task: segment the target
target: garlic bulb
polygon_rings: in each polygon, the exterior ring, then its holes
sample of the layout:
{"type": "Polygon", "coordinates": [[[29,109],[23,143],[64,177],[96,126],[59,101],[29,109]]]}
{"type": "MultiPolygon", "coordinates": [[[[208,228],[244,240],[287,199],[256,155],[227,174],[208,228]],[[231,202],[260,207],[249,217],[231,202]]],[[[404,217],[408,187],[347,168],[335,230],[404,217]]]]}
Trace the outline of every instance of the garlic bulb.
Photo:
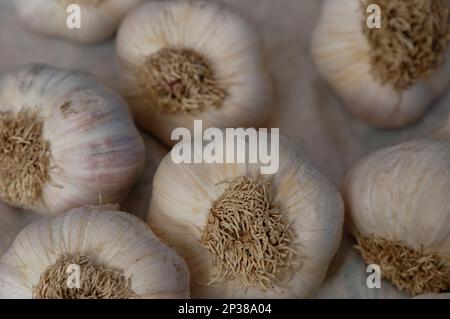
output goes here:
{"type": "Polygon", "coordinates": [[[348,172],[343,185],[342,191],[352,231],[358,242],[358,247],[366,263],[379,265],[383,276],[392,282],[397,287],[413,295],[444,292],[450,288],[450,146],[449,139],[434,139],[430,138],[413,141],[380,150],[363,159],[348,172]]]}
{"type": "Polygon", "coordinates": [[[19,299],[87,299],[164,298],[189,298],[189,275],[186,264],[176,252],[161,242],[141,220],[129,214],[112,210],[107,207],[87,207],[75,209],[51,219],[39,221],[23,229],[16,238],[12,246],[0,259],[0,299],[10,298],[19,299]]]}
{"type": "Polygon", "coordinates": [[[117,50],[122,66],[123,91],[138,124],[155,135],[166,144],[173,145],[170,134],[175,128],[184,127],[192,130],[194,119],[203,120],[205,127],[257,127],[265,120],[268,114],[271,95],[271,87],[260,50],[261,45],[256,30],[235,13],[214,2],[173,0],[175,1],[151,1],[142,5],[126,16],[118,31],[117,50]]]}
{"type": "Polygon", "coordinates": [[[104,202],[117,202],[123,198],[128,190],[138,178],[143,168],[145,156],[143,143],[133,123],[126,105],[121,98],[99,84],[93,76],[79,72],[68,71],[44,65],[27,65],[9,73],[0,79],[0,200],[14,206],[28,208],[41,213],[54,214],[79,206],[104,202]]]}
{"type": "MultiPolygon", "coordinates": [[[[175,164],[169,155],[163,159],[154,177],[153,191],[148,218],[149,224],[158,236],[175,248],[187,262],[191,275],[191,295],[195,298],[298,298],[309,297],[317,291],[324,279],[330,262],[337,250],[340,242],[343,223],[343,204],[339,193],[305,159],[301,151],[282,138],[280,144],[280,161],[278,173],[271,175],[260,174],[262,162],[235,164],[175,164]]],[[[226,155],[226,150],[220,142],[211,142],[218,153],[226,155]]],[[[194,150],[202,147],[202,141],[195,140],[194,150]]],[[[238,140],[250,146],[242,135],[238,140]]],[[[174,147],[187,145],[191,142],[182,142],[174,147]]]]}
{"type": "Polygon", "coordinates": [[[126,13],[143,1],[141,0],[35,0],[14,0],[18,14],[21,19],[30,29],[44,34],[68,39],[83,43],[92,43],[107,39],[113,35],[126,13]],[[70,28],[67,21],[72,21],[71,15],[78,12],[72,11],[70,4],[80,5],[79,27],[70,28]]]}
{"type": "Polygon", "coordinates": [[[449,56],[448,46],[450,38],[449,19],[449,0],[362,0],[325,0],[322,15],[313,36],[312,48],[313,56],[319,70],[331,85],[343,99],[348,109],[353,115],[374,126],[386,128],[396,128],[415,122],[425,113],[434,99],[443,92],[449,83],[450,63],[446,60],[449,56]],[[379,13],[381,18],[380,28],[373,28],[373,15],[379,13]],[[370,11],[376,4],[381,11],[370,11]]]}

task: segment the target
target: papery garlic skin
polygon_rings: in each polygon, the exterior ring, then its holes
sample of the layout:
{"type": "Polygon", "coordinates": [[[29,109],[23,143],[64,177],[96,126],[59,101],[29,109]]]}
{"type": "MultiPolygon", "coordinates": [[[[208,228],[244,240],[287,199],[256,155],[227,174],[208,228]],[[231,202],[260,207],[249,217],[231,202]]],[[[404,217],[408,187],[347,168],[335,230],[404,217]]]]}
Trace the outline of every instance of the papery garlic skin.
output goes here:
{"type": "MultiPolygon", "coordinates": [[[[32,202],[20,202],[10,199],[9,205],[28,208],[44,214],[56,214],[75,207],[90,204],[95,205],[110,202],[119,202],[139,177],[142,171],[145,160],[145,152],[142,140],[132,120],[125,102],[113,92],[103,86],[90,74],[60,69],[44,65],[27,65],[9,73],[0,79],[0,113],[3,117],[6,114],[16,115],[22,112],[36,113],[38,119],[43,122],[42,137],[49,145],[50,164],[47,171],[49,179],[41,188],[39,197],[32,202]]],[[[7,183],[3,178],[0,183],[7,183]]]]}
{"type": "Polygon", "coordinates": [[[96,263],[122,270],[127,278],[131,278],[132,283],[131,287],[137,298],[147,299],[162,298],[189,298],[189,275],[186,264],[174,250],[168,247],[155,236],[148,226],[136,217],[126,213],[101,208],[87,207],[75,209],[51,219],[36,222],[23,229],[16,238],[12,246],[0,259],[0,299],[28,299],[32,298],[33,289],[39,281],[42,273],[62,255],[77,255],[88,256],[96,263]]]}
{"type": "Polygon", "coordinates": [[[13,0],[19,16],[25,25],[34,31],[44,34],[63,38],[82,43],[92,43],[104,40],[112,36],[116,30],[125,14],[143,1],[141,0],[72,0],[13,0]],[[68,18],[71,22],[70,16],[75,12],[66,10],[70,4],[75,4],[80,6],[81,12],[81,28],[70,28],[67,24],[68,18]]]}
{"type": "Polygon", "coordinates": [[[201,1],[151,1],[142,5],[126,16],[118,31],[117,50],[122,66],[123,93],[128,101],[134,117],[139,125],[158,137],[167,144],[172,145],[171,134],[175,128],[184,127],[193,130],[193,119],[202,120],[205,127],[257,127],[266,120],[272,98],[272,88],[261,52],[261,45],[257,31],[237,14],[218,3],[201,1]],[[171,114],[157,109],[154,102],[149,101],[148,92],[143,89],[137,75],[149,57],[167,48],[178,50],[190,50],[206,60],[215,78],[214,83],[225,92],[225,97],[219,107],[208,107],[193,114],[182,112],[171,114]]]}
{"type": "MultiPolygon", "coordinates": [[[[360,238],[374,236],[393,242],[399,242],[411,249],[429,254],[437,254],[443,262],[443,271],[450,271],[449,259],[450,255],[450,144],[448,139],[422,139],[379,150],[358,162],[348,173],[342,187],[342,193],[346,207],[350,228],[354,235],[360,238]]],[[[436,291],[421,291],[417,288],[409,287],[413,294],[434,292],[436,291]]],[[[415,277],[405,284],[414,284],[415,277]]],[[[400,273],[408,269],[395,269],[400,273]]]]}
{"type": "Polygon", "coordinates": [[[446,89],[450,79],[450,53],[445,54],[447,61],[437,69],[433,70],[429,78],[417,82],[408,89],[399,91],[388,85],[381,84],[371,73],[370,48],[369,43],[362,29],[362,24],[365,13],[359,0],[325,0],[323,6],[323,11],[313,36],[312,45],[312,54],[317,67],[322,75],[343,100],[350,113],[370,125],[383,128],[398,128],[418,121],[430,107],[432,102],[446,89]]]}
{"type": "Polygon", "coordinates": [[[157,235],[176,249],[187,262],[191,275],[191,294],[193,298],[304,298],[312,296],[322,284],[331,260],[339,247],[343,223],[343,204],[340,195],[328,181],[305,160],[303,153],[282,137],[280,144],[280,169],[276,175],[260,175],[261,164],[174,164],[170,156],[166,156],[160,165],[154,178],[152,198],[147,221],[157,235]],[[273,199],[288,227],[293,233],[293,240],[290,247],[297,251],[300,261],[281,275],[286,277],[282,285],[276,284],[272,290],[266,290],[255,287],[245,287],[237,280],[207,285],[213,275],[211,265],[211,254],[200,243],[212,205],[222,194],[230,182],[239,178],[245,176],[254,180],[271,181],[273,199]]]}

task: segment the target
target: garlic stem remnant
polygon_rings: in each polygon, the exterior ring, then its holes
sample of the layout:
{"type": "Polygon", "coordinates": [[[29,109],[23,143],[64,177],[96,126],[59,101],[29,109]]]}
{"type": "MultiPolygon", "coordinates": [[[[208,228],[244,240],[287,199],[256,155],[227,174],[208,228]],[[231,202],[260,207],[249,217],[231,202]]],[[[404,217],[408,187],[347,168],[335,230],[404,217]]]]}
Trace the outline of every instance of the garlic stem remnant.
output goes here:
{"type": "Polygon", "coordinates": [[[279,275],[293,264],[293,257],[297,254],[289,245],[292,240],[293,235],[286,225],[279,211],[272,203],[269,183],[259,183],[247,177],[241,177],[229,186],[222,195],[214,204],[210,211],[207,224],[203,233],[201,244],[208,249],[212,258],[212,265],[215,275],[211,280],[210,284],[221,283],[238,279],[245,288],[257,288],[268,290],[274,289],[274,284],[279,280],[279,275]]]}
{"type": "Polygon", "coordinates": [[[33,299],[128,299],[135,296],[131,288],[132,283],[130,278],[125,278],[122,270],[114,269],[93,263],[88,256],[73,256],[63,255],[53,265],[49,266],[41,276],[38,283],[33,289],[33,299]],[[76,265],[80,267],[80,279],[79,277],[80,288],[73,288],[68,286],[67,281],[70,275],[67,271],[70,265],[76,265]]]}
{"type": "Polygon", "coordinates": [[[418,81],[428,78],[432,72],[444,63],[444,55],[450,42],[449,17],[449,9],[443,0],[363,0],[362,4],[365,12],[368,5],[375,4],[380,7],[382,16],[382,28],[367,28],[367,17],[368,13],[364,16],[362,29],[369,42],[370,48],[370,56],[373,76],[383,84],[389,84],[399,91],[408,89],[418,81]]]}
{"type": "Polygon", "coordinates": [[[164,48],[152,54],[146,60],[145,65],[138,70],[137,78],[144,92],[144,96],[148,96],[153,103],[163,112],[170,114],[184,113],[191,114],[197,114],[205,110],[210,107],[215,108],[221,107],[226,96],[225,90],[220,87],[216,79],[210,63],[205,57],[192,50],[184,49],[164,48]]]}
{"type": "Polygon", "coordinates": [[[364,237],[359,236],[357,239],[358,244],[357,248],[361,253],[364,260],[369,264],[376,264],[381,267],[382,275],[392,282],[398,288],[402,290],[406,290],[413,295],[417,295],[431,293],[439,293],[450,289],[450,268],[446,266],[443,258],[436,253],[428,253],[422,250],[416,250],[396,241],[390,241],[376,236],[364,237]]]}
{"type": "Polygon", "coordinates": [[[33,111],[22,111],[18,113],[6,112],[0,113],[0,181],[0,198],[7,203],[17,205],[17,204],[29,207],[40,197],[44,185],[50,180],[49,173],[49,169],[51,161],[49,142],[44,140],[42,135],[43,123],[33,111]]]}

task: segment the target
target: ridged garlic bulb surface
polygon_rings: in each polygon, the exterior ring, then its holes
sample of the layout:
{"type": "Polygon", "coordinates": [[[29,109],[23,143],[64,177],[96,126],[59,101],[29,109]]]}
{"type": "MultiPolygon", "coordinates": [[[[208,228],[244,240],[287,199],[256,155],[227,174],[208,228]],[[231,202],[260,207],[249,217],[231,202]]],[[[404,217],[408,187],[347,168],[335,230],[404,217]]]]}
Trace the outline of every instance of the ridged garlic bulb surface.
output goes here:
{"type": "Polygon", "coordinates": [[[133,114],[138,124],[167,144],[174,145],[170,135],[174,128],[185,127],[192,130],[194,119],[203,120],[204,127],[258,127],[267,119],[272,93],[271,86],[261,52],[261,44],[257,30],[236,13],[218,3],[208,1],[176,0],[170,1],[151,1],[142,5],[129,14],[122,23],[118,31],[117,50],[122,66],[123,93],[129,102],[133,114]]]}
{"type": "Polygon", "coordinates": [[[450,287],[450,144],[448,139],[420,139],[380,150],[366,157],[356,164],[348,173],[343,184],[342,191],[352,232],[356,236],[360,252],[367,263],[377,264],[381,267],[382,275],[391,281],[400,289],[405,290],[413,295],[431,293],[446,292],[450,287]]]}
{"type": "Polygon", "coordinates": [[[132,120],[125,102],[111,91],[99,84],[94,77],[86,73],[65,70],[43,65],[27,65],[11,72],[0,79],[0,200],[13,206],[27,208],[46,214],[55,214],[83,205],[119,202],[141,174],[145,160],[144,144],[132,120]]]}
{"type": "MultiPolygon", "coordinates": [[[[261,163],[253,164],[175,164],[169,154],[161,163],[154,178],[152,198],[148,218],[149,224],[158,236],[174,247],[187,262],[191,275],[191,294],[193,298],[304,298],[312,296],[322,284],[329,265],[340,244],[343,221],[343,204],[340,195],[328,181],[305,160],[303,153],[282,137],[280,144],[280,165],[278,173],[271,175],[260,175],[261,163]]],[[[216,142],[218,152],[225,152],[216,142]]],[[[201,142],[196,141],[194,145],[201,146],[201,142]]]]}
{"type": "Polygon", "coordinates": [[[39,221],[28,226],[19,233],[11,247],[0,259],[0,299],[117,299],[140,298],[144,299],[163,298],[189,298],[189,274],[186,264],[178,254],[159,240],[147,226],[135,216],[103,207],[87,207],[75,209],[51,219],[39,221]],[[73,280],[74,286],[67,286],[73,280]],[[80,271],[74,271],[78,266],[80,271]],[[78,278],[68,276],[72,274],[78,278]]]}
{"type": "Polygon", "coordinates": [[[401,127],[419,120],[435,100],[447,87],[450,77],[448,12],[449,4],[447,0],[430,1],[426,0],[411,1],[407,0],[324,0],[323,11],[313,36],[312,45],[312,54],[319,71],[340,96],[351,113],[362,120],[376,127],[389,128],[401,127]],[[368,29],[367,20],[372,21],[370,13],[366,13],[368,6],[374,4],[379,5],[381,12],[381,29],[368,29]]]}
{"type": "Polygon", "coordinates": [[[25,25],[34,31],[47,35],[60,37],[82,43],[92,43],[104,40],[112,36],[116,30],[125,14],[142,2],[142,0],[13,0],[19,16],[25,25]],[[67,24],[68,20],[72,21],[71,15],[75,12],[68,9],[71,4],[79,5],[80,9],[80,28],[70,28],[67,24]]]}

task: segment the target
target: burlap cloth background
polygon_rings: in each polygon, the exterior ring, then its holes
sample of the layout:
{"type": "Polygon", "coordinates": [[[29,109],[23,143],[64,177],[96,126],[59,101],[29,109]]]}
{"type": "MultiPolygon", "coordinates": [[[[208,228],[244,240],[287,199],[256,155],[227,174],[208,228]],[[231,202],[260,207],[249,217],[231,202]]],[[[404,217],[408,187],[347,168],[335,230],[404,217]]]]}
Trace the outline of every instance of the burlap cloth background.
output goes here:
{"type": "MultiPolygon", "coordinates": [[[[265,44],[266,52],[277,91],[277,102],[269,126],[280,128],[282,133],[301,145],[312,163],[338,187],[347,168],[364,155],[378,148],[428,134],[440,125],[450,108],[450,94],[441,98],[421,123],[403,130],[395,131],[374,130],[352,118],[344,109],[340,100],[321,78],[312,62],[309,47],[312,32],[320,14],[322,0],[224,0],[259,25],[265,44]]],[[[113,41],[91,46],[82,47],[62,40],[52,39],[32,34],[21,25],[16,16],[12,4],[13,0],[0,0],[0,75],[21,64],[37,62],[94,72],[100,80],[115,90],[119,90],[116,74],[117,68],[113,41]]],[[[383,280],[381,289],[368,289],[366,285],[366,267],[354,249],[352,239],[345,234],[340,250],[329,269],[327,278],[316,298],[401,298],[407,297],[383,280]]],[[[143,133],[147,147],[147,166],[143,176],[122,205],[123,210],[144,218],[150,198],[152,178],[160,160],[169,150],[143,133]]],[[[16,234],[27,224],[40,218],[36,214],[11,209],[0,205],[0,256],[9,247],[16,234]]]]}

